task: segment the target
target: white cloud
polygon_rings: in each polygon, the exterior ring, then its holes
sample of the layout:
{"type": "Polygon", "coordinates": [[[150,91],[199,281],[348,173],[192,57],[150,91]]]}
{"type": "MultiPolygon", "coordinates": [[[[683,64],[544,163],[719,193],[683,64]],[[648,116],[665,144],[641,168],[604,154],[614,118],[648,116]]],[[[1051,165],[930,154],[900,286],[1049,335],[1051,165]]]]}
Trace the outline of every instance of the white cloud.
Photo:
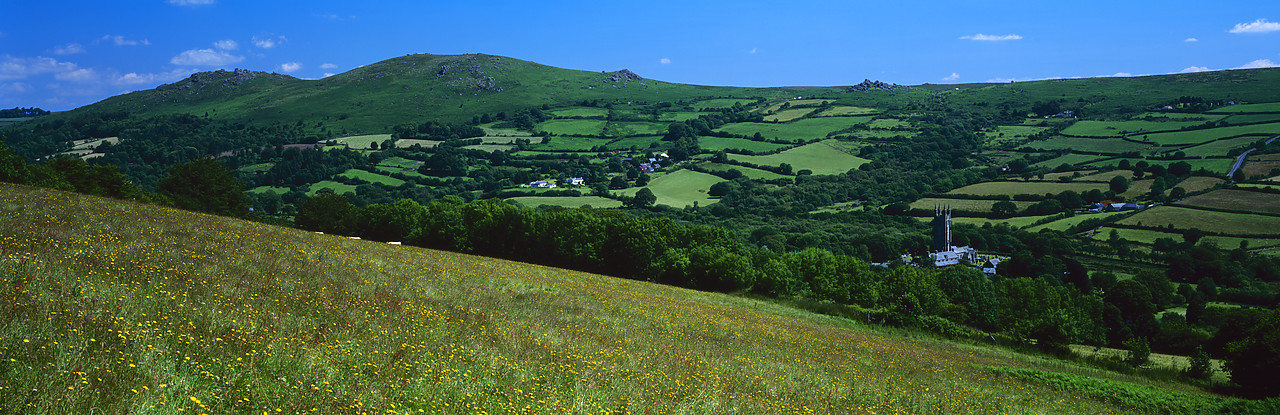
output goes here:
{"type": "Polygon", "coordinates": [[[668,58],[661,58],[660,61],[661,64],[670,64],[671,62],[672,61],[668,58]]]}
{"type": "Polygon", "coordinates": [[[112,83],[117,86],[131,86],[145,84],[157,84],[171,82],[181,79],[193,72],[192,70],[180,69],[176,69],[168,72],[158,73],[141,73],[131,72],[126,74],[113,76],[112,83]]]}
{"type": "Polygon", "coordinates": [[[329,63],[325,63],[320,65],[320,68],[325,69],[334,69],[338,67],[336,64],[329,63]]]}
{"type": "Polygon", "coordinates": [[[244,56],[237,56],[221,51],[216,51],[212,49],[192,49],[183,52],[172,58],[170,62],[175,65],[192,66],[222,66],[237,63],[244,60],[244,56]]]}
{"type": "Polygon", "coordinates": [[[752,54],[756,54],[758,50],[758,48],[753,48],[747,53],[752,54]]]}
{"type": "Polygon", "coordinates": [[[1179,73],[1189,73],[1202,72],[1211,71],[1211,69],[1207,67],[1201,66],[1191,66],[1180,71],[1179,73]]]}
{"type": "Polygon", "coordinates": [[[264,49],[271,49],[282,44],[287,42],[289,40],[284,36],[278,36],[271,34],[259,36],[253,36],[253,42],[255,46],[264,49]]]}
{"type": "Polygon", "coordinates": [[[127,46],[146,45],[150,45],[149,40],[144,39],[139,41],[125,38],[124,36],[118,35],[106,35],[99,39],[99,41],[110,41],[116,46],[127,46]]]}
{"type": "Polygon", "coordinates": [[[225,39],[223,40],[216,41],[212,44],[218,49],[226,51],[234,50],[238,49],[238,43],[231,39],[225,39]]]}
{"type": "Polygon", "coordinates": [[[940,80],[947,81],[953,81],[957,80],[961,77],[958,73],[954,72],[949,75],[945,77],[944,77],[940,80]]]}
{"type": "Polygon", "coordinates": [[[1267,68],[1276,67],[1280,66],[1269,59],[1258,59],[1241,66],[1232,69],[1246,69],[1267,68]]]}
{"type": "Polygon", "coordinates": [[[290,73],[301,69],[302,64],[295,62],[287,62],[282,64],[277,68],[284,73],[290,73]]]}
{"type": "Polygon", "coordinates": [[[168,3],[172,5],[183,6],[189,6],[187,7],[196,6],[211,5],[215,3],[215,0],[167,0],[168,3]]]}
{"type": "Polygon", "coordinates": [[[1109,75],[1102,75],[1098,77],[1132,77],[1133,75],[1132,73],[1124,72],[1117,72],[1117,73],[1109,75]]]}
{"type": "Polygon", "coordinates": [[[1184,42],[1193,43],[1200,41],[1196,38],[1192,37],[1193,38],[1188,38],[1184,40],[1184,42]]]}
{"type": "Polygon", "coordinates": [[[13,83],[0,84],[0,92],[13,93],[24,93],[32,91],[33,89],[31,85],[21,82],[15,82],[13,83]]]}
{"type": "Polygon", "coordinates": [[[93,82],[99,79],[94,70],[87,68],[80,68],[74,70],[57,73],[55,75],[55,79],[62,81],[66,81],[86,83],[93,82]]]}
{"type": "Polygon", "coordinates": [[[1018,40],[1023,39],[1022,35],[1012,34],[1002,36],[994,35],[989,35],[978,33],[979,34],[962,36],[958,39],[966,40],[985,41],[999,41],[1018,40]]]}
{"type": "Polygon", "coordinates": [[[24,58],[18,58],[6,55],[0,56],[0,80],[23,79],[33,75],[48,73],[62,73],[71,72],[79,69],[76,64],[68,62],[60,62],[55,59],[46,57],[24,58]]]}
{"type": "Polygon", "coordinates": [[[1263,33],[1276,31],[1280,31],[1280,22],[1270,22],[1265,19],[1259,19],[1251,23],[1237,23],[1233,28],[1228,31],[1230,33],[1263,33]]]}
{"type": "Polygon", "coordinates": [[[84,46],[78,43],[73,43],[62,46],[60,46],[52,50],[51,53],[59,55],[67,55],[83,53],[87,51],[84,46]]]}
{"type": "Polygon", "coordinates": [[[324,73],[322,77],[322,78],[326,78],[335,75],[334,73],[324,73]]]}

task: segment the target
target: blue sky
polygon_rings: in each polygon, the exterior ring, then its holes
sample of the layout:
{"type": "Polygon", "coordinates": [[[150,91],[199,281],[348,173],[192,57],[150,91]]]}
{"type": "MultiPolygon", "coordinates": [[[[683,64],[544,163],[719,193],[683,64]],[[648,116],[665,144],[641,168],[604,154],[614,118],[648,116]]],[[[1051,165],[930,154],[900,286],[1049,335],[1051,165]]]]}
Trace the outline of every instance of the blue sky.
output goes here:
{"type": "Polygon", "coordinates": [[[486,1],[341,1],[147,0],[122,2],[74,1],[6,1],[0,13],[0,107],[31,106],[63,111],[119,94],[181,79],[196,71],[244,68],[314,79],[409,53],[482,53],[507,56],[554,66],[592,71],[630,69],[648,78],[680,83],[745,86],[850,85],[867,78],[902,84],[992,82],[1054,78],[1145,75],[1280,65],[1280,2],[1273,0],[1209,2],[1199,1],[1014,2],[992,1],[672,1],[638,2],[486,1]]]}

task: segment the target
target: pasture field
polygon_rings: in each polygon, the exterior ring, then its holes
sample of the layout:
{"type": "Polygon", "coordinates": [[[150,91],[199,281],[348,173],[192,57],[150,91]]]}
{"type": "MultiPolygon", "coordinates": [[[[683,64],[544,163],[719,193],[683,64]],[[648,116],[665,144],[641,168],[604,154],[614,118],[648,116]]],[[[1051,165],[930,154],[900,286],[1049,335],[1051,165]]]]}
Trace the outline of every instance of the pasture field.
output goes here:
{"type": "Polygon", "coordinates": [[[1148,194],[1151,192],[1151,188],[1154,183],[1154,179],[1144,179],[1142,180],[1130,180],[1128,189],[1124,192],[1120,193],[1120,195],[1130,200],[1136,199],[1148,194]]]}
{"type": "Polygon", "coordinates": [[[489,152],[504,152],[517,147],[513,145],[499,144],[480,144],[478,145],[471,145],[462,147],[463,149],[484,151],[489,152]]]}
{"type": "MultiPolygon", "coordinates": [[[[713,175],[689,170],[679,170],[654,178],[646,186],[657,198],[656,205],[666,205],[679,208],[691,205],[695,202],[704,207],[718,201],[708,196],[707,192],[711,186],[725,180],[713,175]]],[[[621,190],[616,193],[628,196],[634,196],[642,187],[634,187],[621,190]]]]}
{"type": "Polygon", "coordinates": [[[76,140],[72,142],[72,150],[78,150],[95,149],[104,143],[119,144],[120,140],[118,137],[107,137],[105,138],[94,139],[76,140]]]}
{"type": "Polygon", "coordinates": [[[1199,144],[1227,137],[1244,136],[1255,136],[1254,141],[1269,135],[1280,134],[1280,123],[1272,123],[1268,124],[1262,124],[1239,126],[1230,126],[1199,130],[1195,130],[1153,134],[1136,137],[1146,139],[1153,143],[1163,146],[1175,146],[1199,144]]]}
{"type": "Polygon", "coordinates": [[[767,139],[797,142],[812,141],[821,139],[833,132],[846,129],[852,126],[870,121],[871,117],[865,116],[861,117],[837,117],[807,118],[784,124],[756,123],[751,122],[727,124],[716,131],[749,136],[758,132],[767,139]]]}
{"type": "Polygon", "coordinates": [[[485,133],[486,137],[529,137],[533,135],[529,132],[513,128],[499,128],[495,126],[500,123],[497,122],[493,123],[478,125],[485,133]]]}
{"type": "Polygon", "coordinates": [[[384,175],[359,169],[350,169],[343,173],[336,176],[340,177],[356,179],[371,183],[379,183],[393,187],[397,187],[404,184],[404,180],[398,179],[384,175]]]}
{"type": "Polygon", "coordinates": [[[815,175],[828,174],[841,174],[868,162],[870,160],[855,156],[839,149],[837,144],[830,140],[827,140],[790,149],[776,154],[761,156],[755,156],[732,154],[728,156],[732,160],[746,162],[758,165],[780,166],[783,162],[793,166],[793,173],[805,169],[811,170],[815,175]]]}
{"type": "Polygon", "coordinates": [[[277,194],[282,195],[289,192],[291,189],[287,187],[275,186],[259,186],[247,190],[248,193],[256,193],[273,192],[277,194]]]}
{"type": "Polygon", "coordinates": [[[748,150],[754,152],[771,152],[791,146],[790,144],[783,144],[758,141],[733,137],[721,137],[708,136],[704,137],[699,137],[699,144],[704,150],[715,151],[729,149],[737,149],[748,150]]]}
{"type": "Polygon", "coordinates": [[[639,136],[637,137],[626,137],[611,141],[605,146],[610,150],[627,150],[634,146],[638,149],[645,149],[654,143],[660,143],[662,139],[662,136],[639,136]]]}
{"type": "Polygon", "coordinates": [[[698,118],[700,116],[707,113],[698,112],[680,111],[674,111],[670,112],[659,113],[658,120],[667,122],[680,121],[684,121],[698,118]]]}
{"type": "Polygon", "coordinates": [[[879,119],[874,119],[868,124],[869,128],[876,129],[883,129],[888,130],[896,127],[911,128],[911,124],[902,120],[891,118],[877,118],[879,119]]]}
{"type": "Polygon", "coordinates": [[[1276,190],[1280,190],[1280,184],[1274,184],[1252,183],[1237,183],[1236,186],[1241,187],[1254,188],[1276,190]]]}
{"type": "Polygon", "coordinates": [[[1071,137],[1057,137],[1046,140],[1029,142],[1021,146],[1038,150],[1067,150],[1108,154],[1116,154],[1149,150],[1155,147],[1151,144],[1137,143],[1118,138],[1093,138],[1071,137]]]}
{"type": "Polygon", "coordinates": [[[751,179],[772,180],[792,177],[765,170],[758,169],[728,164],[705,162],[698,166],[711,171],[720,171],[737,170],[743,173],[744,176],[751,179]]]}
{"type": "Polygon", "coordinates": [[[822,117],[855,116],[868,115],[878,113],[879,110],[872,108],[849,106],[832,106],[815,115],[822,117]]]}
{"type": "Polygon", "coordinates": [[[1080,193],[1094,189],[1105,191],[1108,190],[1108,185],[1104,183],[1072,182],[1068,183],[1052,182],[1017,182],[997,181],[979,183],[952,190],[946,194],[964,194],[985,196],[1026,194],[1041,195],[1048,193],[1057,194],[1067,190],[1071,190],[1080,193]]]}
{"type": "Polygon", "coordinates": [[[1081,120],[1062,130],[1061,134],[1070,136],[1093,137],[1120,137],[1152,131],[1164,131],[1177,130],[1184,127],[1199,125],[1205,121],[1153,121],[1139,120],[1117,121],[1101,121],[1081,120]]]}
{"type": "Polygon", "coordinates": [[[1172,112],[1147,112],[1133,116],[1132,120],[1155,119],[1187,121],[1197,121],[1201,122],[1210,121],[1216,121],[1227,117],[1230,115],[1212,114],[1178,113],[1172,112]]]}
{"type": "Polygon", "coordinates": [[[604,130],[606,123],[604,120],[585,119],[551,119],[538,124],[534,127],[536,131],[549,133],[557,135],[592,136],[599,136],[604,130]]]}
{"type": "Polygon", "coordinates": [[[1063,164],[1073,165],[1072,166],[1089,163],[1103,158],[1104,156],[1069,153],[1058,157],[1033,164],[1034,167],[1044,167],[1055,168],[1063,164]]]}
{"type": "MultiPolygon", "coordinates": [[[[1077,355],[1088,357],[1103,358],[1114,358],[1123,359],[1129,354],[1127,350],[1121,349],[1073,344],[1069,346],[1070,350],[1077,355]]],[[[1190,366],[1190,357],[1186,356],[1155,353],[1151,353],[1149,357],[1152,367],[1176,370],[1184,370],[1190,366]]],[[[1229,379],[1229,374],[1225,367],[1225,361],[1218,359],[1211,359],[1212,375],[1212,381],[1226,383],[1229,379]]]]}
{"type": "Polygon", "coordinates": [[[1272,176],[1271,172],[1275,169],[1280,168],[1280,160],[1272,160],[1260,161],[1249,160],[1240,168],[1245,176],[1245,177],[1264,176],[1272,176]]]}
{"type": "Polygon", "coordinates": [[[610,136],[624,136],[647,135],[664,135],[667,131],[668,123],[642,122],[609,122],[608,127],[610,136]]]}
{"type": "Polygon", "coordinates": [[[903,138],[913,138],[919,135],[919,131],[910,130],[904,131],[882,130],[878,129],[870,130],[865,130],[859,129],[851,132],[841,133],[841,136],[849,136],[862,139],[875,139],[877,140],[903,138]]]}
{"type": "Polygon", "coordinates": [[[1181,149],[1187,156],[1192,157],[1214,156],[1221,157],[1227,156],[1230,150],[1247,146],[1257,141],[1259,137],[1238,137],[1229,139],[1219,140],[1212,141],[1204,144],[1188,147],[1181,149]]]}
{"type": "Polygon", "coordinates": [[[708,109],[718,109],[729,108],[736,104],[740,104],[745,106],[757,102],[753,99],[718,98],[716,99],[712,99],[697,101],[691,104],[694,109],[701,111],[708,109]]]}
{"type": "Polygon", "coordinates": [[[390,157],[382,160],[378,165],[381,166],[415,171],[425,163],[422,161],[415,160],[399,157],[390,157]]]}
{"type": "Polygon", "coordinates": [[[1261,123],[1280,122],[1280,113],[1275,113],[1271,114],[1243,114],[1233,115],[1225,119],[1231,124],[1240,124],[1261,123]]]}
{"type": "MultiPolygon", "coordinates": [[[[1164,232],[1152,230],[1103,227],[1092,236],[1097,240],[1106,240],[1111,230],[1115,230],[1120,238],[1142,244],[1153,244],[1156,239],[1163,238],[1168,238],[1180,243],[1186,240],[1181,232],[1164,232]]],[[[1211,236],[1203,236],[1201,241],[1209,241],[1224,249],[1233,249],[1240,246],[1242,241],[1248,241],[1248,248],[1266,248],[1280,246],[1280,239],[1274,238],[1250,238],[1223,236],[1211,236]]]]}
{"type": "MultiPolygon", "coordinates": [[[[993,226],[1000,224],[1006,224],[1014,228],[1022,228],[1028,226],[1037,221],[1050,216],[1027,216],[997,219],[974,217],[966,217],[952,216],[952,224],[965,224],[980,227],[990,223],[993,226]]],[[[918,217],[916,219],[924,223],[928,223],[932,220],[932,216],[918,217]]]]}
{"type": "Polygon", "coordinates": [[[35,117],[16,117],[14,118],[0,118],[0,127],[5,127],[11,125],[17,124],[23,122],[33,119],[35,117]]]}
{"type": "Polygon", "coordinates": [[[1082,177],[1094,174],[1097,170],[1077,170],[1075,171],[1053,172],[1043,174],[1045,180],[1058,180],[1063,177],[1073,177],[1077,175],[1082,177]]]}
{"type": "Polygon", "coordinates": [[[1117,167],[1121,160],[1128,160],[1131,166],[1140,161],[1144,161],[1152,165],[1158,164],[1166,166],[1178,162],[1186,162],[1191,165],[1193,171],[1204,169],[1211,172],[1225,175],[1230,169],[1235,160],[1231,158],[1221,158],[1190,159],[1182,160],[1151,160],[1140,158],[1114,158],[1095,161],[1087,165],[1094,167],[1107,167],[1112,168],[1117,167]]]}
{"type": "Polygon", "coordinates": [[[628,413],[846,414],[851,413],[1101,413],[1206,412],[1228,400],[1187,386],[1145,379],[975,344],[951,343],[918,334],[809,313],[769,302],[454,253],[362,241],[155,207],[4,184],[0,196],[0,267],[9,311],[0,322],[0,352],[6,375],[0,394],[0,411],[42,413],[628,413]],[[1068,384],[1026,378],[1017,371],[1072,379],[1068,384]]]}
{"type": "Polygon", "coordinates": [[[1252,191],[1228,189],[1220,189],[1183,199],[1179,204],[1197,207],[1258,212],[1274,214],[1280,214],[1280,194],[1265,193],[1252,191]]]}
{"type": "Polygon", "coordinates": [[[776,122],[788,122],[800,118],[816,110],[812,108],[789,108],[791,109],[782,110],[770,115],[766,115],[764,118],[765,121],[776,122]]]}
{"type": "Polygon", "coordinates": [[[313,196],[323,189],[327,188],[332,190],[337,194],[354,193],[356,186],[329,180],[322,181],[310,184],[306,194],[309,196],[313,196]]]}
{"type": "Polygon", "coordinates": [[[372,143],[377,143],[380,145],[386,141],[393,140],[390,134],[374,134],[370,135],[362,135],[345,137],[334,139],[339,144],[344,144],[352,149],[369,149],[372,143]]]}
{"type": "Polygon", "coordinates": [[[1242,104],[1232,105],[1211,110],[1207,112],[1214,113],[1239,113],[1262,112],[1280,112],[1280,103],[1274,102],[1272,103],[1264,103],[1242,104]]]}
{"type": "Polygon", "coordinates": [[[1141,225],[1159,227],[1171,225],[1177,230],[1194,229],[1231,235],[1261,235],[1280,234],[1280,217],[1275,217],[1251,214],[1228,213],[1170,206],[1159,206],[1147,209],[1116,223],[1127,225],[1141,225]]]}
{"type": "Polygon", "coordinates": [[[621,201],[598,196],[581,196],[577,197],[563,196],[523,196],[510,198],[505,200],[513,201],[522,206],[534,208],[545,205],[568,208],[576,208],[584,206],[588,206],[599,209],[612,208],[618,208],[623,206],[621,201]]]}
{"type": "Polygon", "coordinates": [[[816,109],[816,107],[821,105],[822,102],[832,100],[820,99],[805,99],[795,100],[789,99],[787,100],[772,103],[759,110],[765,112],[773,111],[775,112],[781,110],[783,105],[788,105],[788,108],[801,107],[807,107],[811,110],[816,109]]]}
{"type": "Polygon", "coordinates": [[[1175,187],[1181,187],[1189,193],[1193,193],[1212,188],[1225,182],[1225,180],[1213,177],[1193,176],[1173,186],[1175,187]]]}
{"type": "MultiPolygon", "coordinates": [[[[911,203],[910,206],[913,209],[932,209],[936,206],[950,207],[955,210],[961,210],[979,212],[990,212],[992,205],[999,201],[993,200],[955,199],[943,198],[934,198],[926,197],[911,203]]],[[[1035,203],[1027,201],[1012,201],[1020,211],[1035,203]]]]}
{"type": "MultiPolygon", "coordinates": [[[[554,137],[549,137],[541,143],[535,145],[531,145],[527,148],[534,151],[589,151],[594,147],[607,144],[610,140],[601,138],[585,137],[563,136],[558,136],[554,137]]],[[[569,120],[572,121],[584,121],[582,120],[569,120]]]]}
{"type": "Polygon", "coordinates": [[[238,168],[237,170],[243,172],[265,172],[271,169],[275,164],[273,163],[259,163],[238,168]]]}
{"type": "Polygon", "coordinates": [[[1037,232],[1044,229],[1049,229],[1059,231],[1065,231],[1069,228],[1090,219],[1104,218],[1110,216],[1121,214],[1127,212],[1101,212],[1097,213],[1077,213],[1076,215],[1047,223],[1030,227],[1026,231],[1033,232],[1037,232]]]}
{"type": "Polygon", "coordinates": [[[432,148],[441,143],[441,141],[421,139],[399,139],[393,144],[397,148],[411,148],[416,145],[425,148],[432,148]]]}
{"type": "Polygon", "coordinates": [[[995,131],[982,132],[985,138],[986,146],[994,148],[1001,148],[1016,145],[1026,140],[1031,136],[1039,133],[1047,129],[1047,127],[1029,126],[997,126],[995,131]]]}
{"type": "Polygon", "coordinates": [[[551,115],[561,118],[570,117],[593,118],[605,118],[608,114],[608,109],[595,107],[567,107],[569,108],[556,109],[551,111],[551,115]]]}

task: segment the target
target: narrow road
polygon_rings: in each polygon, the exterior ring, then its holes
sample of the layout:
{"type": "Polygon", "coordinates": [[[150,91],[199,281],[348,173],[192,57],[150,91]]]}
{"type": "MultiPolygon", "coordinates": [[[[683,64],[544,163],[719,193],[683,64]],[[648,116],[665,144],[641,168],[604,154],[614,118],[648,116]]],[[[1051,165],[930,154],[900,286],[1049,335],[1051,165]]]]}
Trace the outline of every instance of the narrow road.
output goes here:
{"type": "MultiPolygon", "coordinates": [[[[1256,148],[1253,148],[1246,151],[1238,157],[1232,168],[1228,174],[1228,178],[1231,178],[1232,182],[1234,182],[1233,178],[1235,173],[1243,164],[1248,155],[1252,152],[1256,150],[1256,148]]],[[[1276,136],[1278,137],[1273,137],[1265,143],[1269,145],[1278,138],[1280,138],[1280,136],[1276,136]]]]}

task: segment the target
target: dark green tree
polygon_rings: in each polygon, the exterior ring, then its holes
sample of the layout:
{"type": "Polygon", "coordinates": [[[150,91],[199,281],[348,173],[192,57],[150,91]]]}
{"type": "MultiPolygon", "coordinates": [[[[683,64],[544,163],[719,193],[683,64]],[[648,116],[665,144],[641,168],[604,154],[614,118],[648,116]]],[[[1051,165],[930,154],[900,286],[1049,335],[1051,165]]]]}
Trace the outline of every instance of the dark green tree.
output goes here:
{"type": "Polygon", "coordinates": [[[645,208],[652,207],[656,202],[657,198],[650,189],[646,187],[639,190],[632,200],[632,204],[634,207],[645,208]]]}
{"type": "Polygon", "coordinates": [[[186,163],[177,165],[170,169],[167,177],[159,182],[157,186],[159,193],[169,199],[174,206],[182,209],[210,213],[225,216],[239,217],[247,213],[249,205],[243,182],[238,179],[233,171],[214,158],[204,157],[186,163]]]}

